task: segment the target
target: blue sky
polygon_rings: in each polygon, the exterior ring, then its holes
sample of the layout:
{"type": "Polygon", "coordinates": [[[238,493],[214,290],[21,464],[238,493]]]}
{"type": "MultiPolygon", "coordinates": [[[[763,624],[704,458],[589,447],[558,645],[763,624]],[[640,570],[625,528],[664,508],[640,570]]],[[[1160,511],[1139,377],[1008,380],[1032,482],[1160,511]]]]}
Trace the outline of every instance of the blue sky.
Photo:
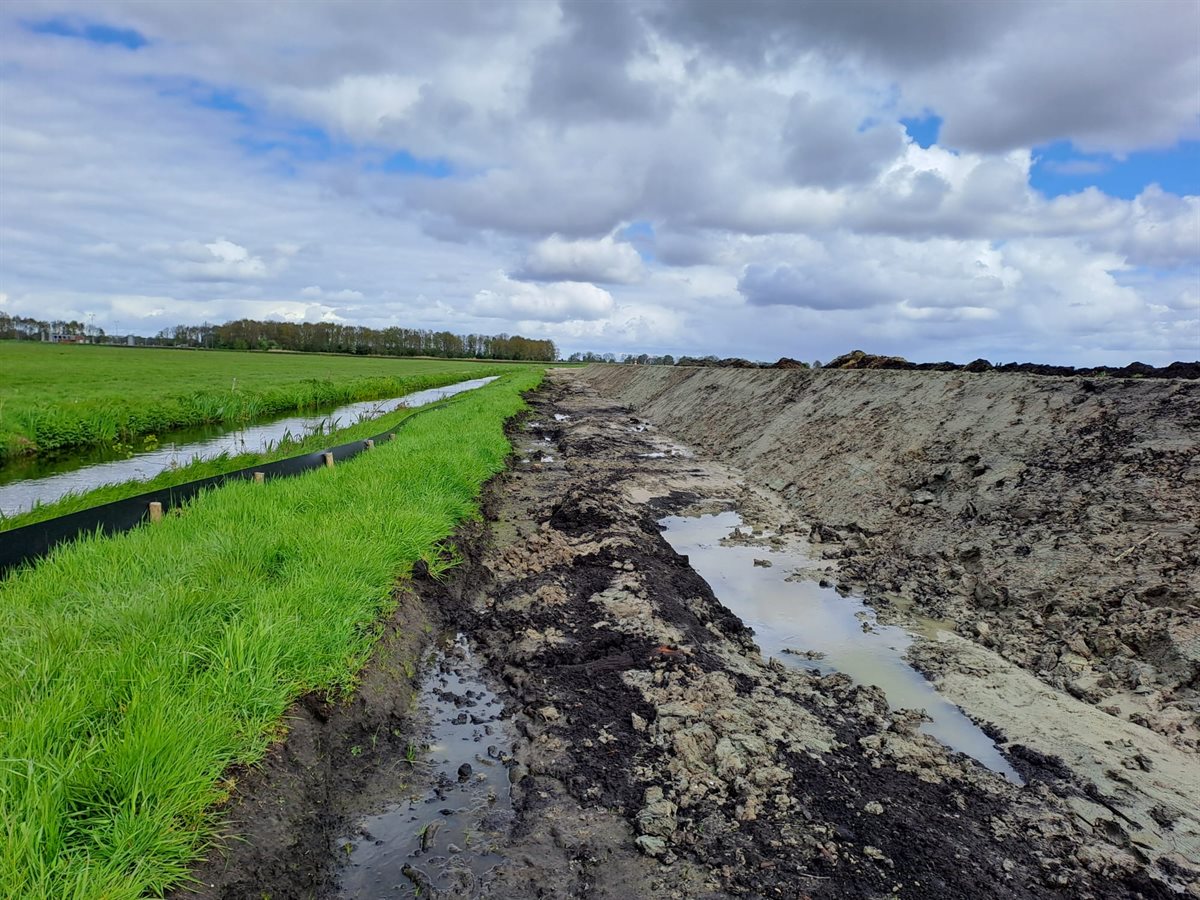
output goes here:
{"type": "Polygon", "coordinates": [[[1200,11],[1168,0],[1092,18],[1068,0],[1019,5],[1020,15],[999,16],[994,5],[965,6],[950,23],[936,4],[896,2],[887,8],[913,28],[810,3],[754,6],[711,0],[700,17],[685,3],[654,9],[639,0],[596,6],[515,0],[475,16],[466,5],[244,5],[233,18],[204,3],[132,4],[119,0],[10,1],[0,12],[0,85],[5,111],[0,130],[0,310],[86,318],[152,333],[165,324],[246,316],[411,325],[551,337],[565,350],[826,358],[853,347],[923,359],[1034,358],[1060,363],[1159,361],[1200,354],[1200,57],[1194,39],[1200,11]]]}
{"type": "Polygon", "coordinates": [[[1151,184],[1157,184],[1166,191],[1179,195],[1200,195],[1200,141],[1183,141],[1170,148],[1138,151],[1118,156],[1111,153],[1082,153],[1068,141],[1059,142],[1034,148],[1035,164],[1032,171],[1031,185],[1048,196],[1074,193],[1084,188],[1093,186],[1111,196],[1131,200],[1151,184]]]}
{"type": "Polygon", "coordinates": [[[135,51],[149,43],[145,37],[133,28],[116,26],[77,17],[65,18],[55,18],[36,20],[28,23],[27,27],[32,33],[77,39],[100,45],[111,45],[135,51]]]}

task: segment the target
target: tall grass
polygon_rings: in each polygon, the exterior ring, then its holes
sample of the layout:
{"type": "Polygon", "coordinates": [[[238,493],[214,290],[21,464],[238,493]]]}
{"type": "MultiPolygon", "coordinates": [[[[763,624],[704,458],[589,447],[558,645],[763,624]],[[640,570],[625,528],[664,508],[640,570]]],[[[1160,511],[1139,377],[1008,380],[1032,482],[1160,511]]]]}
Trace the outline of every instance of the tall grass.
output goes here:
{"type": "Polygon", "coordinates": [[[205,493],[179,515],[119,537],[81,541],[0,583],[0,896],[28,898],[133,898],[160,892],[183,878],[215,827],[211,806],[221,797],[219,779],[231,763],[257,761],[279,731],[281,717],[290,702],[305,692],[347,690],[370,652],[394,582],[472,511],[480,484],[500,468],[509,449],[501,424],[523,406],[519,393],[540,381],[540,371],[519,371],[454,403],[414,419],[392,441],[335,468],[262,485],[239,483],[205,493]]]}

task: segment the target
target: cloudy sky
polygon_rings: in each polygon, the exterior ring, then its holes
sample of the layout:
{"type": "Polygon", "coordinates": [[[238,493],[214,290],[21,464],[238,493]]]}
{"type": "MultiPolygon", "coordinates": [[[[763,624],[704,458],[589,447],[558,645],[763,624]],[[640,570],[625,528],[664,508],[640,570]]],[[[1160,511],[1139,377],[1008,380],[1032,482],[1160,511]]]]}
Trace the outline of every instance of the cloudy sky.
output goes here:
{"type": "Polygon", "coordinates": [[[110,330],[153,333],[165,325],[245,317],[413,326],[554,338],[560,349],[823,359],[855,347],[921,359],[1118,363],[1200,357],[1200,3],[1190,0],[804,2],[800,0],[293,2],[7,0],[0,9],[0,309],[13,314],[87,319],[110,330]]]}

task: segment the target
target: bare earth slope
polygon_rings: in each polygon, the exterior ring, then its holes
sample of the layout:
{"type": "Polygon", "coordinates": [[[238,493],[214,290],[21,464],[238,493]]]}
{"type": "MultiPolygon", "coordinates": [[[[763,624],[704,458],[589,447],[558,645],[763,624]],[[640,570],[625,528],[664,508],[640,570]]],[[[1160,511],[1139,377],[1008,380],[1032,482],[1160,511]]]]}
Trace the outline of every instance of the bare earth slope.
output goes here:
{"type": "Polygon", "coordinates": [[[1119,380],[956,373],[762,371],[595,366],[585,376],[594,387],[782,493],[843,559],[842,577],[865,586],[875,604],[957,621],[959,630],[1057,688],[1164,736],[1181,748],[1197,749],[1200,666],[1200,383],[1175,380],[1119,380]]]}

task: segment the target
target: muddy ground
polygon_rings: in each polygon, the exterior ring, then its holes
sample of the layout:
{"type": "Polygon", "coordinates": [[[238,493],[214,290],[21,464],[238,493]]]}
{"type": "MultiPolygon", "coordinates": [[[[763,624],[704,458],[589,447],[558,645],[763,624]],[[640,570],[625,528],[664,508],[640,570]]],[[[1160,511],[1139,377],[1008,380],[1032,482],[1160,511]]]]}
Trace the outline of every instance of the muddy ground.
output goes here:
{"type": "MultiPolygon", "coordinates": [[[[575,373],[556,373],[531,400],[532,412],[512,433],[518,459],[485,491],[485,519],[456,536],[463,563],[444,581],[421,576],[399,591],[399,611],[353,702],[329,705],[314,698],[296,707],[288,736],[257,771],[242,773],[229,810],[231,839],[196,872],[200,895],[214,897],[415,896],[533,897],[1200,897],[1196,759],[1185,730],[1162,734],[1066,692],[981,642],[957,636],[918,642],[911,655],[950,697],[987,726],[1026,785],[1018,786],[919,732],[920,714],[890,710],[880,690],[762,657],[751,633],[664,538],[657,522],[666,515],[736,509],[749,525],[768,529],[776,540],[805,546],[811,533],[819,540],[808,576],[880,586],[868,552],[883,531],[847,527],[852,519],[814,518],[779,479],[695,453],[605,395],[631,388],[575,373]],[[414,662],[439,634],[462,632],[505,710],[510,744],[492,754],[508,767],[512,814],[488,849],[503,861],[480,877],[446,878],[448,862],[418,857],[387,892],[346,893],[345,871],[355,825],[431,777],[412,753],[424,730],[414,662]],[[1031,696],[1054,709],[1053,735],[1031,696]]],[[[898,618],[910,613],[920,594],[890,570],[878,602],[898,618]]],[[[736,429],[736,421],[709,419],[707,434],[676,434],[702,446],[736,429]]],[[[946,592],[939,615],[958,611],[946,592]]],[[[734,445],[756,439],[745,426],[734,445]]]]}

